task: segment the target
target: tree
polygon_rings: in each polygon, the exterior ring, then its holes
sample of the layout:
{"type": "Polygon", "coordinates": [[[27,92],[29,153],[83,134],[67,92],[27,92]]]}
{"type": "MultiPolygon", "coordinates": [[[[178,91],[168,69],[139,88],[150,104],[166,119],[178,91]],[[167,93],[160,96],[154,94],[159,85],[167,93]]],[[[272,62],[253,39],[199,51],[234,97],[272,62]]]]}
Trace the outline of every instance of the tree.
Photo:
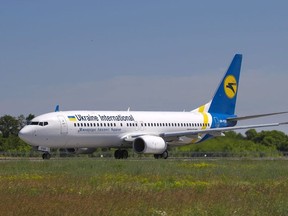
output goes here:
{"type": "Polygon", "coordinates": [[[26,120],[24,116],[25,115],[20,115],[19,117],[18,115],[17,121],[18,119],[18,123],[19,129],[22,129],[26,124],[26,120]]]}
{"type": "Polygon", "coordinates": [[[24,115],[22,115],[18,116],[17,121],[18,119],[19,129],[19,130],[23,128],[25,125],[29,124],[30,121],[34,118],[35,118],[35,115],[31,114],[29,114],[25,119],[24,115]]]}
{"type": "Polygon", "coordinates": [[[30,113],[26,118],[26,123],[29,123],[34,117],[35,119],[35,115],[34,115],[30,113]]]}
{"type": "Polygon", "coordinates": [[[17,135],[19,131],[19,123],[17,119],[9,115],[5,115],[0,118],[0,130],[2,133],[3,138],[8,138],[10,134],[17,135]]]}
{"type": "Polygon", "coordinates": [[[257,136],[257,131],[254,129],[250,129],[246,131],[245,134],[247,139],[253,141],[254,141],[257,136]]]}

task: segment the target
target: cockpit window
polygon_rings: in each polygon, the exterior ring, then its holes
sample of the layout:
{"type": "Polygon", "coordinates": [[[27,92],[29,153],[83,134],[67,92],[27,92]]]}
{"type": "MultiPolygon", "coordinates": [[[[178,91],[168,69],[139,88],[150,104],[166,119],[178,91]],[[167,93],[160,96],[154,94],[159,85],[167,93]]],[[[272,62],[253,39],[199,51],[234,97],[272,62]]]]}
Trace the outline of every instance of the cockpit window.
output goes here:
{"type": "Polygon", "coordinates": [[[38,125],[40,123],[38,122],[32,122],[34,121],[30,122],[30,125],[38,125]]]}
{"type": "Polygon", "coordinates": [[[28,123],[30,124],[28,125],[33,125],[46,126],[48,125],[48,122],[39,122],[33,121],[28,123]]]}

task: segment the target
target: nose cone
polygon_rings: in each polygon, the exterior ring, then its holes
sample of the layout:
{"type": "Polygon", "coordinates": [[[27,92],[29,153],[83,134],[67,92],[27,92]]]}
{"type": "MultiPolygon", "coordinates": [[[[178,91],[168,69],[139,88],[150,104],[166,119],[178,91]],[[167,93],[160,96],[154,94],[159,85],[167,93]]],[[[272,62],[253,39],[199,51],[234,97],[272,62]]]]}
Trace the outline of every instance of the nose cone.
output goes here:
{"type": "Polygon", "coordinates": [[[32,128],[28,126],[26,126],[20,130],[18,134],[18,135],[20,138],[21,139],[27,143],[31,145],[33,145],[33,139],[35,135],[35,130],[32,130],[32,128]]]}

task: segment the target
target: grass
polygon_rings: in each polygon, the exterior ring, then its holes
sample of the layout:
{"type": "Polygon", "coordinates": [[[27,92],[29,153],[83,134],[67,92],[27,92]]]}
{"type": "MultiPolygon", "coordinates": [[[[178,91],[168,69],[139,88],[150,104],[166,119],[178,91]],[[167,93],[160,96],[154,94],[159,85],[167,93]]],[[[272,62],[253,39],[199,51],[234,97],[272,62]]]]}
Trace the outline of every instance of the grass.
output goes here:
{"type": "Polygon", "coordinates": [[[189,161],[163,160],[115,160],[74,158],[73,159],[42,161],[31,161],[27,160],[13,161],[0,161],[0,215],[163,215],[288,215],[288,160],[193,160],[189,161]]]}

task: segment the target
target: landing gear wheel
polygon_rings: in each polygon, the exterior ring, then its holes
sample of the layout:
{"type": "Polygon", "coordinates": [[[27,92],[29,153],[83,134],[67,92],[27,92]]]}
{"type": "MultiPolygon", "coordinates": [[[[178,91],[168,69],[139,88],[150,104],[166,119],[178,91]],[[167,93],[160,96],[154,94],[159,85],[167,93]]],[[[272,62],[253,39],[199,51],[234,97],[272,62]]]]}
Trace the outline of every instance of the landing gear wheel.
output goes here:
{"type": "Polygon", "coordinates": [[[116,150],[114,153],[115,160],[116,159],[121,159],[121,150],[116,150]]]}
{"type": "Polygon", "coordinates": [[[163,159],[167,159],[169,155],[167,150],[163,152],[161,156],[163,159]]]}
{"type": "Polygon", "coordinates": [[[167,159],[169,155],[167,150],[165,151],[161,154],[154,154],[154,158],[157,159],[164,158],[162,159],[167,159]]]}
{"type": "Polygon", "coordinates": [[[154,154],[154,158],[156,159],[160,159],[161,158],[161,154],[154,154]]]}
{"type": "Polygon", "coordinates": [[[48,152],[44,152],[42,155],[43,160],[49,160],[51,158],[51,154],[48,152]]]}
{"type": "Polygon", "coordinates": [[[128,151],[126,150],[121,150],[119,149],[115,151],[114,155],[115,159],[127,159],[128,157],[128,151]]]}
{"type": "Polygon", "coordinates": [[[122,157],[123,159],[127,159],[128,157],[128,152],[129,151],[125,150],[120,151],[122,152],[122,157]]]}

